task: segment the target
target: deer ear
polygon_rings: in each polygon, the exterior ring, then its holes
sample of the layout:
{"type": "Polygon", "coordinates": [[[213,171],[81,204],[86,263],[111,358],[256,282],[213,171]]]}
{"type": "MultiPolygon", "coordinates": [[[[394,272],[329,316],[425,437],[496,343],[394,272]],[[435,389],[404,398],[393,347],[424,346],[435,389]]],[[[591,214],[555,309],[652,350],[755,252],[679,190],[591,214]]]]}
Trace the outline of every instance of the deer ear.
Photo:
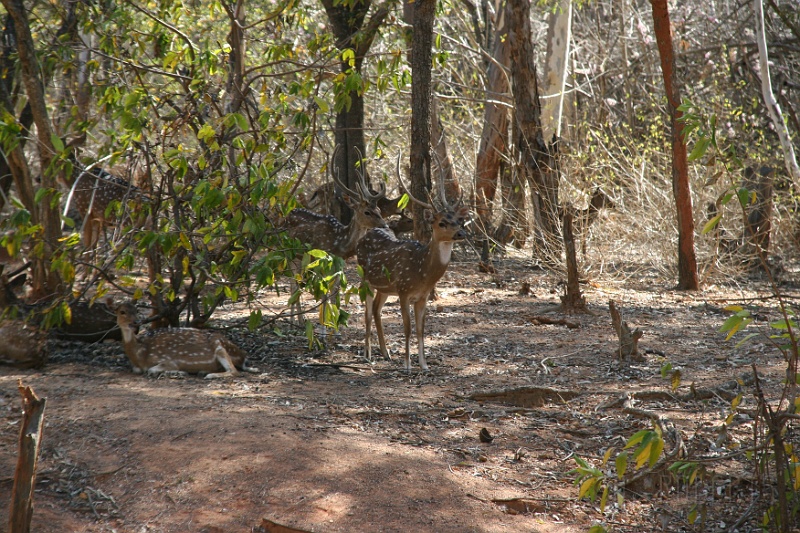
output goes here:
{"type": "Polygon", "coordinates": [[[431,223],[432,223],[435,217],[433,212],[429,209],[425,209],[424,212],[424,218],[426,222],[431,223]]]}
{"type": "Polygon", "coordinates": [[[347,206],[354,210],[358,208],[358,203],[353,197],[348,194],[343,194],[342,196],[342,200],[344,201],[347,206]]]}
{"type": "Polygon", "coordinates": [[[467,206],[463,206],[457,210],[456,213],[456,217],[460,219],[461,220],[468,220],[470,217],[470,212],[468,207],[467,206]]]}

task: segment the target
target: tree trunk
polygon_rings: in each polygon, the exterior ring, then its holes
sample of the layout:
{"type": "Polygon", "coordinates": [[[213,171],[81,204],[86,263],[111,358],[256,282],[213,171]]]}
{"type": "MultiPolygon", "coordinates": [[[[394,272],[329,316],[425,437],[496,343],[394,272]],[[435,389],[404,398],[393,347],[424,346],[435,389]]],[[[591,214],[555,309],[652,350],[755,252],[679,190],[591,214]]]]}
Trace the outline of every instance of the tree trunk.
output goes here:
{"type": "MultiPolygon", "coordinates": [[[[56,181],[66,182],[61,170],[52,166],[56,151],[52,141],[54,133],[51,127],[44,95],[44,86],[25,7],[22,0],[1,0],[4,6],[14,22],[17,44],[17,49],[23,82],[37,132],[39,158],[42,171],[41,186],[45,191],[56,191],[56,181]]],[[[61,280],[57,273],[50,268],[51,258],[61,236],[58,209],[52,192],[47,192],[41,199],[38,208],[43,229],[41,252],[33,260],[32,299],[50,298],[61,289],[61,280]]]]}
{"type": "MultiPolygon", "coordinates": [[[[355,57],[353,64],[348,61],[341,61],[341,72],[346,75],[353,70],[357,73],[361,73],[364,59],[381,25],[389,13],[388,7],[384,6],[378,9],[365,25],[365,19],[371,5],[371,0],[358,0],[342,3],[331,0],[322,0],[332,27],[332,31],[337,40],[338,50],[353,49],[355,57]],[[353,39],[358,35],[358,41],[353,39]]],[[[366,153],[364,135],[364,96],[357,90],[352,90],[348,95],[350,104],[337,112],[335,127],[335,144],[341,148],[337,151],[333,166],[332,172],[338,172],[338,179],[351,189],[357,190],[360,153],[362,157],[366,153]]],[[[349,223],[352,215],[349,209],[339,197],[333,203],[333,215],[344,224],[349,223]]]]}
{"type": "MultiPolygon", "coordinates": [[[[411,167],[411,192],[417,198],[424,200],[431,189],[430,162],[431,128],[431,70],[433,33],[436,0],[416,0],[413,18],[413,34],[411,56],[412,82],[412,105],[410,163],[411,167]]],[[[429,240],[431,232],[424,220],[423,208],[414,202],[412,209],[415,226],[414,232],[417,239],[424,242],[429,240]]]]}
{"type": "Polygon", "coordinates": [[[762,95],[774,127],[778,134],[783,152],[786,169],[794,184],[797,191],[800,191],[800,169],[797,162],[792,142],[783,119],[781,108],[775,97],[772,89],[769,65],[769,59],[764,26],[764,20],[762,0],[753,0],[756,23],[756,35],[759,52],[759,62],[761,71],[762,95]]]}
{"type": "Polygon", "coordinates": [[[548,22],[546,66],[544,90],[547,96],[544,102],[542,117],[543,121],[543,138],[547,140],[561,136],[561,121],[563,113],[564,93],[568,69],[569,47],[571,36],[572,0],[560,0],[555,12],[550,14],[548,22]]]}
{"type": "Polygon", "coordinates": [[[682,136],[683,125],[681,121],[682,114],[678,109],[680,98],[675,78],[673,49],[667,0],[651,0],[656,38],[658,46],[667,100],[667,106],[671,122],[673,167],[672,172],[673,191],[676,203],[679,238],[678,290],[699,290],[694,243],[694,226],[691,193],[689,184],[686,146],[682,136]]]}
{"type": "Polygon", "coordinates": [[[476,195],[475,202],[477,214],[483,230],[488,233],[492,222],[492,206],[498,186],[498,178],[502,161],[508,154],[509,107],[503,100],[507,100],[510,87],[509,78],[510,53],[511,49],[507,33],[508,8],[506,4],[500,12],[497,32],[493,52],[494,61],[490,63],[487,74],[487,91],[482,134],[476,164],[476,195]]]}
{"type": "Polygon", "coordinates": [[[509,0],[510,13],[509,20],[509,37],[511,48],[511,60],[512,80],[515,103],[515,144],[517,152],[516,159],[518,170],[524,178],[519,181],[529,182],[537,207],[537,235],[540,240],[537,250],[542,258],[552,260],[556,254],[560,255],[560,225],[557,213],[558,203],[558,173],[553,151],[554,147],[549,146],[543,138],[541,105],[539,101],[539,91],[534,59],[530,19],[530,0],[509,0]]]}

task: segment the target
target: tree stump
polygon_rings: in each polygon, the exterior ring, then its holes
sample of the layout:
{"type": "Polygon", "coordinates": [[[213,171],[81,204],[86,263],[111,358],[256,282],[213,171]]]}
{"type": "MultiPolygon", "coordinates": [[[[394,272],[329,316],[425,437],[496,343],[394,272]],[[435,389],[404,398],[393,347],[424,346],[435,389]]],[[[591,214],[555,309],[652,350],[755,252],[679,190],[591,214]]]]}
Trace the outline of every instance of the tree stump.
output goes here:
{"type": "Polygon", "coordinates": [[[573,215],[570,213],[566,213],[563,218],[563,232],[567,271],[567,283],[565,289],[565,294],[561,296],[562,306],[563,311],[568,312],[583,311],[586,307],[586,301],[580,290],[573,227],[573,215]]]}
{"type": "Polygon", "coordinates": [[[18,385],[23,404],[23,421],[20,429],[18,462],[15,471],[8,530],[11,533],[29,533],[33,510],[33,501],[36,469],[41,443],[46,399],[39,399],[31,387],[23,387],[20,379],[18,385]]]}
{"type": "Polygon", "coordinates": [[[617,334],[619,341],[619,347],[617,351],[617,355],[620,360],[625,361],[629,358],[634,361],[641,362],[645,360],[644,356],[640,355],[638,349],[638,341],[643,335],[643,331],[638,328],[632,331],[628,325],[622,321],[621,314],[617,309],[613,300],[609,300],[609,308],[613,326],[617,334]]]}

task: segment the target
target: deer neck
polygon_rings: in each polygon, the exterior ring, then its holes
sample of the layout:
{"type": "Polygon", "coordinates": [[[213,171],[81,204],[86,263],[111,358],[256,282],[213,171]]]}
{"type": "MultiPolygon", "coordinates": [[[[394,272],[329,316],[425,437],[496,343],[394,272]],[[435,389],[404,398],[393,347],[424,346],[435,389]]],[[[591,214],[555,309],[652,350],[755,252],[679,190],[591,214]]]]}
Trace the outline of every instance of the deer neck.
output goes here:
{"type": "Polygon", "coordinates": [[[124,350],[129,359],[135,368],[143,368],[144,365],[141,356],[142,348],[133,330],[130,326],[121,326],[120,329],[122,334],[124,350]]]}
{"type": "Polygon", "coordinates": [[[447,268],[451,258],[453,245],[453,241],[438,241],[434,240],[430,242],[426,251],[426,267],[423,271],[431,274],[438,280],[447,268]]]}
{"type": "Polygon", "coordinates": [[[355,223],[354,217],[346,226],[342,225],[335,230],[335,242],[337,245],[334,254],[346,259],[354,255],[357,242],[366,234],[366,231],[355,223]]]}

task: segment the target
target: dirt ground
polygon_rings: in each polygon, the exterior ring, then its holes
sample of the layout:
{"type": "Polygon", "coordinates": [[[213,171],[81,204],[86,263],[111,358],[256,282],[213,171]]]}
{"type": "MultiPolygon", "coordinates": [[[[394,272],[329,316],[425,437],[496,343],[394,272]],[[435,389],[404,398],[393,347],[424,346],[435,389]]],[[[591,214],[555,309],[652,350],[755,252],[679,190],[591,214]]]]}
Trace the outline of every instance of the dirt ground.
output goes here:
{"type": "MultiPolygon", "coordinates": [[[[47,399],[44,438],[38,470],[33,532],[252,532],[271,531],[357,532],[579,532],[600,521],[615,531],[694,531],[687,518],[692,504],[703,504],[704,531],[756,531],[764,508],[751,505],[756,488],[751,465],[733,450],[752,442],[753,422],[745,415],[720,438],[721,423],[730,410],[730,400],[717,393],[688,399],[690,391],[714,390],[758,367],[767,397],[777,399],[786,366],[780,354],[758,340],[737,349],[717,331],[728,314],[722,307],[735,302],[758,309],[762,321],[775,317],[768,291],[714,286],[696,294],[671,291],[669,283],[641,271],[621,281],[591,281],[583,286],[590,313],[567,315],[558,312],[560,280],[522,260],[499,261],[497,274],[479,274],[473,263],[454,264],[439,286],[440,299],[430,305],[426,336],[431,372],[420,374],[415,355],[410,376],[401,369],[402,323],[394,299],[383,309],[393,360],[368,364],[363,358],[363,312],[353,303],[350,325],[322,351],[308,352],[304,336],[266,330],[252,333],[239,326],[231,334],[250,354],[249,363],[260,371],[225,380],[152,378],[133,374],[119,343],[85,344],[52,341],[50,361],[43,370],[0,369],[0,524],[6,524],[16,454],[21,408],[18,379],[47,399]],[[612,401],[623,394],[632,394],[634,408],[663,415],[676,427],[693,457],[712,458],[730,454],[731,460],[708,464],[714,481],[688,486],[644,482],[625,491],[623,503],[611,501],[602,515],[597,502],[579,501],[573,473],[576,455],[598,467],[609,446],[619,451],[634,432],[651,427],[650,420],[612,401]],[[616,340],[608,314],[608,300],[616,300],[625,320],[642,331],[646,362],[622,364],[614,358],[616,340]],[[666,361],[683,374],[680,388],[670,397],[670,380],[660,373],[666,361]],[[481,440],[483,428],[494,438],[481,440]],[[513,395],[489,394],[513,390],[513,395]],[[520,294],[524,282],[531,290],[520,294]]],[[[214,324],[245,317],[245,309],[229,308],[214,324]]],[[[754,408],[752,387],[743,387],[742,414],[754,408]]]]}

